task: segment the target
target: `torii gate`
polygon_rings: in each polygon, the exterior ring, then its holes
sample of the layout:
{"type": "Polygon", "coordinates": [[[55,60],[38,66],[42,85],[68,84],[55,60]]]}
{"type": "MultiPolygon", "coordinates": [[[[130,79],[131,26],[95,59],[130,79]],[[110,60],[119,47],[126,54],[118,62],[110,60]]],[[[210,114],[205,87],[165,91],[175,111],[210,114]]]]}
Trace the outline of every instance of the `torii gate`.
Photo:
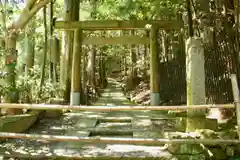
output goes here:
{"type": "MultiPolygon", "coordinates": [[[[74,44],[74,46],[78,47],[82,45],[93,45],[116,44],[150,44],[150,77],[151,105],[156,106],[160,104],[160,90],[159,77],[157,76],[158,72],[158,54],[157,45],[158,45],[157,41],[157,37],[156,37],[158,29],[178,29],[183,28],[184,24],[182,20],[133,20],[129,21],[113,20],[92,20],[90,21],[55,21],[53,24],[56,29],[74,30],[74,42],[77,42],[79,44],[74,44]],[[130,36],[108,37],[110,38],[100,37],[82,37],[81,34],[83,30],[93,30],[91,31],[98,30],[137,30],[135,29],[150,30],[150,37],[130,36]]],[[[71,105],[80,105],[80,98],[79,81],[80,83],[79,74],[79,70],[78,65],[74,65],[74,63],[80,63],[79,60],[77,62],[73,62],[72,82],[71,93],[71,105]]],[[[77,56],[77,53],[73,53],[73,57],[77,56]]]]}

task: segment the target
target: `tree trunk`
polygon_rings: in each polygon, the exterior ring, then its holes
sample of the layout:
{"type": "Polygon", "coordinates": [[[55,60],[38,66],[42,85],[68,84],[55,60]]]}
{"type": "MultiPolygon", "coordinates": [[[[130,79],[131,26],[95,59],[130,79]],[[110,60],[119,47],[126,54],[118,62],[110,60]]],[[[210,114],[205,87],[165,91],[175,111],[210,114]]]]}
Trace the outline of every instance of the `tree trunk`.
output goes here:
{"type": "Polygon", "coordinates": [[[106,86],[106,82],[107,82],[106,78],[105,67],[105,63],[102,51],[100,52],[100,56],[99,60],[100,58],[99,63],[99,69],[100,83],[101,88],[105,88],[106,86]]]}
{"type": "Polygon", "coordinates": [[[82,57],[82,71],[81,69],[82,75],[82,93],[81,100],[83,101],[80,101],[84,103],[82,104],[86,104],[87,101],[86,90],[87,87],[86,86],[87,77],[86,72],[86,52],[85,50],[81,53],[83,54],[82,57]]]}
{"type": "MultiPolygon", "coordinates": [[[[145,78],[147,78],[147,73],[148,67],[147,64],[148,64],[147,60],[148,62],[147,55],[149,55],[149,46],[150,45],[146,44],[144,46],[144,52],[142,58],[143,64],[142,62],[143,66],[144,70],[143,68],[143,76],[145,81],[145,78]]],[[[146,33],[146,37],[149,37],[149,31],[146,31],[145,35],[146,33]]]]}
{"type": "Polygon", "coordinates": [[[124,54],[124,76],[127,76],[128,65],[127,60],[127,56],[128,55],[124,54]]]}
{"type": "MultiPolygon", "coordinates": [[[[131,64],[131,70],[130,74],[131,72],[131,77],[133,78],[137,76],[136,65],[136,58],[137,60],[136,53],[136,45],[134,44],[132,45],[131,46],[130,50],[131,64]]],[[[131,29],[131,35],[134,35],[135,34],[133,29],[132,31],[131,29]]],[[[133,79],[132,80],[133,82],[133,79]]]]}
{"type": "MultiPolygon", "coordinates": [[[[34,0],[29,0],[26,5],[25,8],[23,8],[22,12],[17,20],[14,20],[12,24],[8,27],[7,28],[6,47],[6,62],[5,60],[7,73],[6,82],[7,86],[11,86],[9,87],[15,90],[9,90],[8,94],[6,95],[5,99],[7,103],[17,103],[18,99],[18,95],[16,91],[15,74],[15,67],[17,58],[16,51],[16,46],[17,34],[18,30],[23,28],[34,15],[43,7],[48,3],[51,1],[49,0],[44,0],[37,2],[34,0]]],[[[5,111],[9,114],[16,114],[21,113],[21,110],[15,109],[8,109],[5,111]]]]}
{"type": "Polygon", "coordinates": [[[50,41],[51,43],[50,51],[51,53],[51,61],[50,65],[52,69],[51,70],[53,71],[52,78],[54,80],[50,82],[53,82],[55,84],[56,84],[58,80],[57,79],[57,65],[59,64],[59,60],[60,56],[59,51],[60,47],[59,49],[59,41],[57,37],[53,36],[52,37],[50,41]]]}
{"type": "MultiPolygon", "coordinates": [[[[5,5],[6,1],[4,1],[5,3],[2,3],[0,0],[0,10],[1,8],[2,12],[0,12],[0,21],[1,19],[0,23],[2,27],[3,32],[1,37],[0,38],[0,49],[3,50],[5,49],[5,40],[6,34],[5,36],[6,32],[6,5],[5,5]]],[[[2,91],[0,94],[0,102],[2,102],[2,97],[4,94],[2,91]]],[[[0,109],[1,113],[4,113],[5,111],[5,109],[0,109]]]]}
{"type": "MultiPolygon", "coordinates": [[[[7,74],[6,79],[6,84],[8,88],[9,89],[7,94],[5,95],[4,100],[5,103],[17,103],[18,101],[18,91],[16,91],[15,72],[15,66],[17,58],[16,51],[16,46],[17,34],[16,32],[12,32],[7,35],[6,44],[6,62],[5,60],[7,74]]],[[[7,109],[6,108],[5,113],[11,115],[18,114],[22,113],[21,109],[7,109]]]]}
{"type": "Polygon", "coordinates": [[[168,39],[166,31],[163,30],[161,33],[162,33],[162,49],[163,57],[162,58],[165,62],[169,60],[169,58],[168,53],[169,55],[168,48],[168,39]]]}
{"type": "Polygon", "coordinates": [[[72,59],[72,39],[73,35],[72,31],[66,31],[68,32],[67,35],[67,40],[66,40],[67,42],[65,46],[66,46],[65,51],[66,58],[65,62],[66,60],[65,66],[66,64],[65,69],[66,69],[65,74],[66,72],[65,84],[66,90],[65,88],[64,100],[65,98],[66,102],[70,102],[70,98],[71,84],[71,67],[70,67],[72,59]]]}
{"type": "Polygon", "coordinates": [[[195,0],[194,0],[198,16],[200,19],[199,28],[200,26],[201,31],[200,36],[203,40],[203,42],[208,43],[212,40],[210,39],[209,38],[210,33],[209,35],[210,31],[211,33],[210,29],[211,30],[209,26],[212,25],[214,20],[212,19],[212,15],[210,13],[209,1],[195,0]]]}
{"type": "Polygon", "coordinates": [[[32,69],[34,65],[34,56],[35,52],[34,51],[35,43],[34,38],[29,37],[25,37],[26,57],[26,66],[25,70],[27,75],[29,74],[30,69],[32,69]]]}
{"type": "Polygon", "coordinates": [[[45,75],[45,68],[47,56],[47,46],[48,48],[47,42],[48,44],[47,39],[48,39],[47,36],[47,27],[46,12],[46,7],[43,8],[44,25],[44,30],[45,28],[44,33],[44,48],[42,60],[41,69],[41,73],[40,86],[40,90],[39,94],[41,94],[41,87],[43,86],[45,75]]]}
{"type": "MultiPolygon", "coordinates": [[[[54,80],[54,74],[55,70],[54,72],[55,64],[53,63],[52,54],[53,54],[51,48],[49,51],[49,56],[50,54],[49,59],[50,59],[49,66],[50,66],[49,69],[49,80],[50,82],[54,82],[55,84],[56,80],[55,78],[54,80]]],[[[52,20],[53,18],[53,2],[51,1],[49,5],[49,22],[50,20],[49,27],[50,35],[50,39],[49,43],[51,47],[52,45],[52,40],[53,36],[52,38],[53,30],[52,20]]]]}
{"type": "Polygon", "coordinates": [[[62,45],[61,50],[62,48],[61,52],[60,63],[60,82],[61,86],[64,86],[65,88],[66,74],[66,56],[67,58],[66,53],[66,48],[68,43],[67,42],[67,31],[63,31],[62,34],[62,45]]]}
{"type": "Polygon", "coordinates": [[[32,69],[34,65],[35,46],[35,37],[34,39],[33,35],[35,31],[35,20],[32,20],[28,26],[26,27],[25,34],[25,52],[26,60],[25,65],[26,63],[25,72],[28,76],[30,69],[32,69]]]}
{"type": "MultiPolygon", "coordinates": [[[[67,31],[67,44],[65,44],[65,48],[66,62],[66,67],[65,65],[66,71],[66,79],[65,84],[66,88],[64,96],[64,99],[68,102],[70,102],[71,83],[72,70],[72,62],[73,44],[73,31],[67,31]]],[[[65,0],[65,10],[66,8],[65,15],[65,20],[67,21],[71,20],[78,21],[79,17],[79,0],[73,1],[71,1],[65,0]]]]}
{"type": "MultiPolygon", "coordinates": [[[[35,39],[33,35],[35,31],[35,19],[32,19],[29,24],[26,26],[25,31],[25,50],[25,59],[23,68],[24,66],[23,70],[27,76],[32,76],[33,72],[32,71],[34,65],[35,51],[35,39]]],[[[28,93],[24,95],[26,99],[26,102],[24,103],[30,103],[32,99],[32,94],[28,93]]],[[[30,90],[31,90],[31,86],[27,85],[24,87],[26,87],[30,90]]]]}
{"type": "MultiPolygon", "coordinates": [[[[127,55],[124,51],[123,58],[123,66],[124,72],[124,76],[127,77],[127,69],[128,71],[127,65],[128,67],[127,59],[127,55]]],[[[120,33],[120,36],[124,36],[125,34],[126,33],[122,30],[120,33]]],[[[126,46],[127,45],[123,45],[123,48],[125,52],[126,46]]]]}
{"type": "Polygon", "coordinates": [[[92,45],[90,54],[88,62],[88,66],[87,68],[89,80],[89,85],[91,85],[95,91],[95,86],[96,88],[95,83],[96,85],[95,80],[95,71],[96,63],[95,65],[96,57],[96,49],[95,47],[97,46],[92,45]]]}
{"type": "MultiPolygon", "coordinates": [[[[71,72],[71,67],[70,63],[72,47],[72,42],[71,44],[72,36],[72,31],[65,31],[65,44],[64,49],[65,61],[64,65],[65,63],[64,70],[65,68],[64,74],[65,78],[64,76],[65,81],[64,84],[65,88],[64,99],[67,101],[65,102],[70,102],[70,95],[71,79],[70,80],[71,72]]],[[[73,20],[71,19],[71,15],[73,8],[73,4],[72,6],[73,1],[64,0],[65,10],[64,20],[67,21],[73,20]]]]}

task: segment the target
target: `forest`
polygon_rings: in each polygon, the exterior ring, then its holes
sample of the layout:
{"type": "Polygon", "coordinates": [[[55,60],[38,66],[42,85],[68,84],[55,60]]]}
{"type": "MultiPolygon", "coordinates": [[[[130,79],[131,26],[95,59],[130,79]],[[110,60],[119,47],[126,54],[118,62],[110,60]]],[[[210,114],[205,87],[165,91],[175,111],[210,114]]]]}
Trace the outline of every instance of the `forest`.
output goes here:
{"type": "Polygon", "coordinates": [[[239,37],[240,25],[239,0],[89,0],[0,0],[0,78],[0,157],[19,159],[128,159],[214,160],[240,159],[240,108],[239,101],[240,96],[238,84],[240,77],[240,50],[239,37]]]}

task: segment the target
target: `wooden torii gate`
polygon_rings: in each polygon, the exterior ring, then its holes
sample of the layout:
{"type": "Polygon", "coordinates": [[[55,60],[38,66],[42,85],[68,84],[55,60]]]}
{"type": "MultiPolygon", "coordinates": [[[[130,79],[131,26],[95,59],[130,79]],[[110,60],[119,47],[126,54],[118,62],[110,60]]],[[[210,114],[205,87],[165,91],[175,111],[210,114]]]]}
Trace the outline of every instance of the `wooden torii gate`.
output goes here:
{"type": "Polygon", "coordinates": [[[81,51],[81,49],[76,48],[82,45],[93,45],[116,44],[150,44],[150,77],[151,105],[155,106],[159,105],[160,101],[160,90],[159,77],[157,75],[159,71],[158,64],[159,57],[158,52],[157,33],[158,29],[179,29],[184,27],[183,21],[179,20],[133,20],[129,21],[121,20],[92,20],[90,21],[55,21],[53,26],[57,29],[70,30],[74,30],[74,41],[78,44],[74,44],[73,59],[75,59],[75,63],[73,60],[72,74],[71,99],[71,105],[80,105],[80,90],[79,84],[80,80],[79,71],[79,65],[73,65],[80,63],[79,57],[76,60],[75,56],[82,53],[76,53],[76,51],[81,51]],[[85,30],[93,31],[98,30],[137,30],[135,29],[142,30],[150,30],[150,37],[131,36],[127,36],[111,37],[107,38],[103,37],[82,37],[82,31],[85,30]]]}

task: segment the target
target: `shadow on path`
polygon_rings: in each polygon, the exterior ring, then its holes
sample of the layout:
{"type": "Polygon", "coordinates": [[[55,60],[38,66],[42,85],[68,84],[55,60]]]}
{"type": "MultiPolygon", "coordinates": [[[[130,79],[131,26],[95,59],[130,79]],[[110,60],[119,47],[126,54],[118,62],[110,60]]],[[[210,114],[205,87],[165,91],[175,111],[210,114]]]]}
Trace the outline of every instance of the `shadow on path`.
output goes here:
{"type": "MultiPolygon", "coordinates": [[[[92,136],[115,137],[146,138],[154,138],[159,137],[160,131],[151,132],[153,125],[150,118],[162,116],[157,113],[159,112],[149,111],[126,111],[110,112],[88,111],[77,111],[79,112],[65,113],[61,119],[52,121],[48,126],[43,129],[47,131],[40,130],[32,131],[28,133],[47,134],[51,134],[50,130],[55,130],[54,134],[70,136],[90,137],[92,136]],[[146,133],[139,130],[141,129],[145,129],[146,133]],[[113,131],[116,135],[112,135],[113,131]]],[[[114,158],[123,159],[136,159],[140,158],[153,159],[171,159],[173,158],[171,154],[160,146],[154,147],[153,146],[113,144],[98,144],[78,142],[65,142],[55,143],[43,141],[36,141],[16,140],[14,141],[10,141],[6,143],[2,143],[0,149],[2,154],[17,157],[17,159],[33,159],[37,158],[44,159],[50,159],[45,157],[46,155],[49,157],[55,157],[52,159],[59,159],[59,157],[72,157],[84,159],[90,159],[98,157],[100,159],[116,159],[114,158]]],[[[135,105],[127,99],[123,93],[120,84],[113,79],[109,78],[108,81],[108,85],[103,91],[101,96],[94,105],[99,106],[112,106],[135,105]]]]}

